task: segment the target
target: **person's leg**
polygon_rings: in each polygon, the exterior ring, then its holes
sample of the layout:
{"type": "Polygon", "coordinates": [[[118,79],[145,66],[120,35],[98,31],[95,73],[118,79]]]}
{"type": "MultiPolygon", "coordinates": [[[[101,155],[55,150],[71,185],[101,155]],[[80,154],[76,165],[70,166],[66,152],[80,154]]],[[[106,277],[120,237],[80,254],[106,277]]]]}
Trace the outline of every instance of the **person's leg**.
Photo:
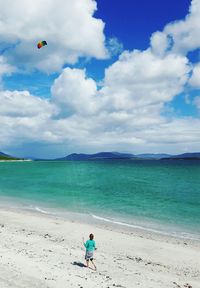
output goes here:
{"type": "Polygon", "coordinates": [[[86,259],[86,263],[87,269],[89,266],[89,261],[90,260],[86,259]]]}
{"type": "Polygon", "coordinates": [[[91,261],[94,267],[94,271],[95,270],[97,269],[95,264],[92,258],[91,261]]]}

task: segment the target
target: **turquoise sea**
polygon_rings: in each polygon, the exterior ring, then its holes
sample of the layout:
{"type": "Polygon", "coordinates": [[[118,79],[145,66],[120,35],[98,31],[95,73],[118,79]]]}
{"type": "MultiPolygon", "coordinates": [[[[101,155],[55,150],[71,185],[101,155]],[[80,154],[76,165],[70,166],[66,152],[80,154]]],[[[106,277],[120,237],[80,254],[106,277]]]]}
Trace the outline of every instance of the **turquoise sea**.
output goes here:
{"type": "Polygon", "coordinates": [[[0,196],[1,206],[6,205],[22,206],[29,209],[51,213],[77,212],[81,215],[88,215],[100,222],[113,223],[117,225],[142,228],[159,231],[179,234],[183,236],[192,235],[196,237],[200,237],[200,161],[179,160],[147,161],[115,160],[107,161],[50,161],[16,162],[0,162],[0,196]]]}

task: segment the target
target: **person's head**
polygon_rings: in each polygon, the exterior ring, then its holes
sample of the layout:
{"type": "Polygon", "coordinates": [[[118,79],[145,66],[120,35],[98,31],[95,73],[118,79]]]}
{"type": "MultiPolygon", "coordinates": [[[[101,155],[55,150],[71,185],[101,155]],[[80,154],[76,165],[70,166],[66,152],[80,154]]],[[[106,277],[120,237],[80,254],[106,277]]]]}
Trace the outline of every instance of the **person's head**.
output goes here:
{"type": "Polygon", "coordinates": [[[94,239],[94,235],[91,233],[89,236],[90,240],[93,240],[94,239]]]}

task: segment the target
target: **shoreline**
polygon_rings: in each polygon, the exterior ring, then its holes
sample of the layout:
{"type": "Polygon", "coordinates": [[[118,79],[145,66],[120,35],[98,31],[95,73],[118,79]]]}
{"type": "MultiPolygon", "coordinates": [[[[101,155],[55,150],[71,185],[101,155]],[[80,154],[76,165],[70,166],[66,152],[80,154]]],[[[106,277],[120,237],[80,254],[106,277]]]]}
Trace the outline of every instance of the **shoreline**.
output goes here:
{"type": "MultiPolygon", "coordinates": [[[[159,229],[142,226],[142,224],[132,224],[121,221],[116,219],[106,218],[89,213],[85,214],[77,212],[68,211],[64,211],[59,213],[57,209],[55,213],[51,212],[53,211],[43,210],[46,208],[42,208],[38,207],[33,207],[29,209],[22,209],[25,211],[31,211],[36,213],[53,217],[68,221],[72,221],[77,222],[81,224],[89,224],[92,226],[96,226],[107,230],[116,231],[121,233],[136,234],[140,236],[144,234],[144,235],[148,235],[151,237],[167,238],[171,238],[180,241],[187,241],[196,242],[200,244],[200,234],[195,234],[191,232],[187,232],[180,230],[179,232],[174,230],[173,231],[168,229],[164,230],[159,230],[159,229]]],[[[147,225],[149,222],[144,223],[147,225]]]]}
{"type": "Polygon", "coordinates": [[[189,231],[183,229],[185,228],[178,226],[173,226],[166,223],[161,223],[139,219],[141,220],[136,219],[131,222],[126,219],[115,218],[107,216],[103,217],[103,216],[92,213],[85,213],[78,211],[70,211],[66,209],[59,207],[42,206],[42,203],[39,203],[25,200],[25,202],[21,202],[18,198],[9,198],[0,196],[1,204],[0,209],[4,209],[18,212],[23,211],[25,212],[36,213],[53,217],[68,221],[74,221],[74,219],[81,224],[89,223],[91,225],[97,225],[97,226],[121,232],[143,234],[154,235],[160,237],[164,237],[173,238],[178,240],[200,242],[200,235],[199,231],[191,230],[189,231]]]}
{"type": "Polygon", "coordinates": [[[91,288],[98,287],[104,288],[111,287],[140,287],[144,288],[151,287],[159,288],[178,287],[187,287],[198,288],[198,284],[200,280],[200,257],[197,256],[200,252],[200,246],[199,242],[187,241],[159,235],[137,231],[130,233],[130,231],[121,231],[105,226],[101,226],[89,223],[79,223],[81,221],[62,219],[54,215],[41,214],[37,211],[33,211],[17,210],[12,208],[8,209],[0,207],[0,268],[2,272],[0,279],[0,286],[5,288],[10,287],[24,287],[28,288],[37,287],[57,287],[61,288],[68,287],[87,287],[91,288]],[[98,249],[95,252],[95,259],[97,266],[97,273],[84,267],[84,249],[82,243],[82,236],[86,239],[92,231],[94,234],[98,249]]]}
{"type": "Polygon", "coordinates": [[[5,160],[0,160],[0,162],[31,162],[34,160],[28,159],[22,159],[16,160],[18,159],[9,160],[3,159],[5,160]]]}

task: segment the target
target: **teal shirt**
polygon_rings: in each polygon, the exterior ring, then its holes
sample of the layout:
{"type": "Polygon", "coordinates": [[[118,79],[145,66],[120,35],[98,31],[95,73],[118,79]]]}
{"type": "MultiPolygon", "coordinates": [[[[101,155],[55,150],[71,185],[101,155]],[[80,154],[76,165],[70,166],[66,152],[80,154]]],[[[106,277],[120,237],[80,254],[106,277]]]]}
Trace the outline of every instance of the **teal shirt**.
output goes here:
{"type": "Polygon", "coordinates": [[[94,251],[94,250],[96,246],[95,241],[93,240],[87,240],[84,244],[84,245],[86,249],[86,251],[94,251]]]}

